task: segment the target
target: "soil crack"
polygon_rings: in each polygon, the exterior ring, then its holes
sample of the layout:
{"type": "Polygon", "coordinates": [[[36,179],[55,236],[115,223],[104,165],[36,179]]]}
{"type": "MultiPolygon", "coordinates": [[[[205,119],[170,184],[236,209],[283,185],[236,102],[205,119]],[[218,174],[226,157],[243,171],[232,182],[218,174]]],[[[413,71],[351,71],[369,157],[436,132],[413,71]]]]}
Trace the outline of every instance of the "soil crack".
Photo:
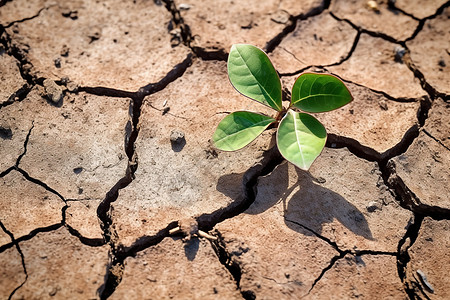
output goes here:
{"type": "Polygon", "coordinates": [[[0,25],[0,44],[2,44],[7,54],[13,57],[17,60],[20,74],[23,79],[28,83],[28,88],[27,92],[23,95],[21,97],[25,98],[28,93],[35,84],[39,81],[43,81],[42,77],[40,80],[31,74],[30,71],[32,68],[32,64],[29,60],[27,50],[21,49],[17,43],[15,43],[11,37],[6,31],[4,26],[0,25]]]}
{"type": "Polygon", "coordinates": [[[330,12],[330,15],[338,21],[342,22],[346,22],[348,24],[353,28],[358,31],[358,32],[367,34],[373,37],[380,38],[381,38],[392,43],[399,44],[403,46],[405,41],[400,41],[396,39],[393,37],[381,32],[372,31],[356,25],[351,21],[350,20],[345,18],[341,18],[337,16],[332,12],[330,12]]]}
{"type": "Polygon", "coordinates": [[[447,95],[438,91],[431,85],[427,82],[425,76],[417,67],[412,60],[411,56],[410,55],[410,51],[405,45],[402,46],[406,49],[406,52],[403,58],[404,61],[407,67],[412,71],[414,75],[419,81],[423,90],[428,93],[432,101],[433,100],[439,97],[440,97],[446,101],[449,99],[449,95],[447,95]]]}
{"type": "Polygon", "coordinates": [[[329,8],[331,0],[323,0],[319,5],[313,8],[308,12],[306,14],[302,14],[295,16],[290,15],[288,22],[284,29],[277,35],[269,41],[268,41],[264,47],[265,53],[272,53],[275,49],[289,33],[293,32],[295,29],[298,21],[302,21],[315,16],[319,15],[329,8]]]}
{"type": "Polygon", "coordinates": [[[231,275],[236,285],[237,290],[241,293],[242,297],[247,300],[253,300],[257,298],[254,292],[250,290],[243,290],[240,285],[241,280],[242,276],[242,269],[238,262],[234,260],[231,253],[227,249],[223,237],[219,231],[216,228],[213,235],[217,237],[217,240],[210,241],[212,247],[216,254],[219,259],[220,263],[226,268],[231,275]]]}
{"type": "Polygon", "coordinates": [[[165,238],[170,236],[169,231],[177,226],[178,222],[175,221],[170,223],[167,227],[161,230],[153,236],[144,236],[137,239],[129,248],[124,248],[120,245],[116,246],[115,241],[110,243],[111,247],[110,254],[110,261],[106,275],[104,284],[98,289],[100,295],[100,299],[106,299],[113,294],[115,290],[122,280],[123,273],[125,268],[124,263],[125,259],[131,256],[135,256],[138,252],[150,247],[158,244],[165,238]]]}
{"type": "Polygon", "coordinates": [[[423,28],[427,20],[430,20],[435,18],[442,14],[445,9],[450,6],[450,2],[449,1],[445,2],[442,6],[438,8],[434,14],[429,16],[422,19],[417,18],[412,15],[406,13],[396,7],[395,6],[395,1],[394,4],[393,4],[395,8],[396,9],[414,19],[419,21],[419,23],[414,32],[410,37],[405,40],[405,42],[408,41],[413,40],[423,28]]]}
{"type": "Polygon", "coordinates": [[[12,94],[10,96],[7,100],[2,103],[0,103],[0,110],[4,107],[5,107],[12,104],[16,102],[19,102],[25,99],[31,90],[32,87],[27,83],[25,83],[24,85],[17,90],[12,94]]]}
{"type": "MultiPolygon", "coordinates": [[[[63,222],[58,223],[54,224],[48,226],[36,228],[34,229],[29,233],[20,237],[15,239],[16,243],[21,243],[19,242],[30,240],[39,233],[42,233],[54,231],[64,226],[63,222]]],[[[1,253],[10,248],[16,245],[12,242],[0,246],[0,253],[1,253]]]]}
{"type": "Polygon", "coordinates": [[[206,232],[210,231],[215,225],[227,219],[232,218],[244,212],[256,200],[257,192],[256,190],[259,177],[265,176],[269,174],[280,164],[284,161],[284,159],[279,152],[276,146],[263,153],[263,158],[244,173],[242,184],[244,188],[244,192],[243,199],[239,201],[234,201],[227,206],[219,209],[211,213],[204,214],[196,218],[199,229],[206,232]]]}
{"type": "Polygon", "coordinates": [[[315,279],[312,285],[307,294],[302,297],[309,295],[314,288],[317,284],[323,277],[326,273],[328,271],[334,266],[337,261],[345,257],[346,254],[350,253],[347,249],[346,251],[342,251],[340,254],[335,256],[331,259],[329,264],[323,269],[322,270],[318,277],[315,279]]]}
{"type": "Polygon", "coordinates": [[[425,129],[422,129],[422,133],[423,132],[438,143],[447,150],[450,151],[450,148],[445,145],[441,140],[435,137],[425,129]]]}
{"type": "MultiPolygon", "coordinates": [[[[40,16],[41,12],[50,8],[56,6],[56,4],[52,4],[52,5],[47,6],[40,9],[39,10],[35,15],[28,17],[26,17],[22,19],[13,21],[8,24],[3,26],[5,29],[10,27],[18,23],[22,23],[27,21],[32,20],[40,16]]],[[[0,7],[2,6],[4,5],[0,5],[0,7]]]]}
{"type": "Polygon", "coordinates": [[[298,226],[299,226],[315,235],[317,237],[325,242],[335,249],[339,254],[340,256],[348,250],[342,250],[338,247],[337,243],[332,241],[328,238],[319,234],[313,230],[302,224],[298,222],[291,220],[287,219],[289,218],[284,217],[285,221],[289,222],[298,226]]]}
{"type": "Polygon", "coordinates": [[[18,168],[21,160],[26,154],[27,152],[27,148],[30,136],[31,136],[32,131],[34,127],[34,121],[32,121],[32,125],[28,132],[24,142],[24,147],[23,145],[24,151],[19,156],[16,161],[15,166],[17,168],[18,168]]]}
{"type": "Polygon", "coordinates": [[[58,192],[49,186],[44,182],[38,179],[32,177],[24,170],[18,167],[15,167],[14,169],[23,175],[25,179],[42,187],[47,191],[48,191],[59,197],[64,203],[67,203],[64,197],[58,192]]]}
{"type": "Polygon", "coordinates": [[[94,88],[89,88],[85,87],[84,91],[103,95],[108,94],[118,94],[123,97],[130,97],[130,119],[125,130],[125,149],[128,159],[128,165],[125,174],[107,193],[105,197],[97,208],[97,215],[101,223],[100,225],[104,238],[104,242],[110,246],[109,257],[110,263],[105,276],[105,281],[102,286],[98,289],[101,299],[107,299],[115,290],[121,281],[124,269],[124,259],[132,254],[142,250],[160,242],[168,233],[172,226],[175,227],[172,223],[153,237],[143,237],[134,243],[131,249],[123,249],[121,245],[118,245],[118,236],[113,224],[113,220],[111,215],[112,203],[118,199],[120,190],[128,186],[134,179],[138,164],[137,155],[135,151],[135,143],[138,137],[139,131],[139,123],[144,97],[162,90],[169,84],[182,76],[187,69],[192,63],[192,54],[188,54],[186,58],[169,72],[158,83],[151,83],[142,87],[135,93],[100,87],[94,88]]]}
{"type": "Polygon", "coordinates": [[[415,292],[416,285],[412,282],[407,281],[407,272],[408,264],[412,258],[409,255],[408,251],[412,246],[418,237],[421,226],[424,219],[423,215],[415,213],[413,219],[411,220],[407,230],[403,238],[399,242],[398,246],[397,267],[398,273],[401,280],[403,284],[406,293],[410,299],[421,299],[415,292]]]}
{"type": "MultiPolygon", "coordinates": [[[[26,282],[28,279],[28,274],[26,266],[25,261],[24,255],[20,247],[18,242],[14,237],[14,236],[4,225],[0,219],[0,228],[9,236],[11,240],[11,244],[16,247],[16,249],[18,252],[21,258],[21,262],[25,277],[24,281],[15,288],[10,294],[8,298],[8,300],[12,299],[12,298],[16,291],[20,289],[26,282]]],[[[4,251],[5,250],[0,250],[0,253],[4,251]]]]}
{"type": "Polygon", "coordinates": [[[345,258],[345,256],[349,254],[356,258],[361,256],[368,255],[383,255],[394,256],[398,257],[396,252],[383,251],[369,250],[351,250],[347,249],[347,250],[340,251],[339,255],[336,255],[331,259],[329,264],[323,269],[319,275],[314,281],[311,287],[308,292],[305,296],[309,295],[314,288],[317,284],[330,269],[340,260],[344,258],[345,258]]]}
{"type": "MultiPolygon", "coordinates": [[[[288,73],[282,73],[281,72],[280,77],[287,76],[294,76],[299,74],[309,69],[313,68],[317,68],[326,70],[327,67],[336,66],[340,65],[346,61],[351,57],[355,50],[359,41],[361,34],[361,32],[357,31],[357,33],[353,41],[352,46],[346,56],[342,57],[339,61],[329,64],[325,65],[310,65],[302,68],[294,72],[288,73]]],[[[302,63],[295,55],[286,49],[282,48],[284,50],[291,55],[298,61],[302,63]]]]}
{"type": "Polygon", "coordinates": [[[95,95],[100,96],[112,97],[119,98],[131,98],[135,97],[136,93],[134,92],[127,91],[104,87],[92,87],[84,86],[78,88],[78,92],[84,92],[95,95]]]}
{"type": "Polygon", "coordinates": [[[437,206],[429,205],[422,203],[418,197],[409,189],[401,178],[397,175],[395,163],[393,161],[389,161],[382,169],[382,175],[385,182],[387,186],[391,188],[395,192],[397,200],[402,207],[422,216],[429,216],[436,220],[450,219],[450,209],[437,206]]]}

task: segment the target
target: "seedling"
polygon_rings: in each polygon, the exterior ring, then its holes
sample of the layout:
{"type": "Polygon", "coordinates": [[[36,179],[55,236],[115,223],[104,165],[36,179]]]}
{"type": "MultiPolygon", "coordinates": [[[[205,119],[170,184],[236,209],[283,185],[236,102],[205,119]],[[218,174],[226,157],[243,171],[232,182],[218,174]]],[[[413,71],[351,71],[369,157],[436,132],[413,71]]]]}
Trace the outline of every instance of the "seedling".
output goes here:
{"type": "Polygon", "coordinates": [[[313,162],[320,154],[325,146],[327,135],[325,128],[316,118],[308,113],[316,113],[327,112],[339,108],[352,101],[352,96],[343,82],[335,76],[325,74],[305,73],[299,76],[293,86],[289,106],[285,109],[282,104],[282,91],[280,78],[267,55],[260,49],[254,46],[245,44],[234,44],[231,49],[228,59],[228,73],[230,81],[234,88],[243,95],[272,108],[278,112],[274,117],[248,111],[236,111],[226,116],[219,124],[213,135],[214,145],[219,149],[225,151],[236,151],[246,146],[256,138],[272,124],[278,128],[276,135],[277,146],[282,156],[301,169],[308,170],[313,162]]]}

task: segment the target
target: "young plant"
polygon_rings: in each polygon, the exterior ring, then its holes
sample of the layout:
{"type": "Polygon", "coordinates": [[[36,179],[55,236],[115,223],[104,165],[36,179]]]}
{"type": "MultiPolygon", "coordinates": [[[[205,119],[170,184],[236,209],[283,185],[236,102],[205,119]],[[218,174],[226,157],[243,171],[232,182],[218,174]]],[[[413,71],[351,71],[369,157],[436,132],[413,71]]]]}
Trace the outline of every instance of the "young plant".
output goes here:
{"type": "Polygon", "coordinates": [[[276,110],[277,114],[273,117],[247,111],[239,111],[231,113],[220,122],[213,136],[213,142],[218,149],[226,151],[234,151],[242,148],[250,143],[272,124],[278,127],[276,137],[278,149],[283,157],[301,169],[308,170],[315,159],[319,156],[325,145],[327,136],[324,126],[314,116],[303,112],[315,113],[327,112],[339,108],[353,100],[349,91],[342,81],[334,76],[325,74],[305,73],[299,76],[293,85],[290,104],[286,109],[282,105],[282,91],[280,79],[270,60],[262,50],[254,46],[245,44],[234,44],[231,49],[228,59],[228,73],[230,81],[236,90],[245,96],[257,101],[276,110]],[[300,110],[305,112],[295,111],[300,110]]]}

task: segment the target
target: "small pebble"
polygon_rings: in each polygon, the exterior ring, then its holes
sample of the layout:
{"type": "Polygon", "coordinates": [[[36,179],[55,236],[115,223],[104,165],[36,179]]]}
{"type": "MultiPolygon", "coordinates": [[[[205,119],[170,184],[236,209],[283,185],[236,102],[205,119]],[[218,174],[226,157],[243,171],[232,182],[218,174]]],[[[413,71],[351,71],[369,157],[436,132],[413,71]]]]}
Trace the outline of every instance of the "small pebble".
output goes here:
{"type": "Polygon", "coordinates": [[[56,68],[61,68],[61,60],[60,58],[56,58],[55,60],[54,58],[54,64],[56,68]]]}
{"type": "Polygon", "coordinates": [[[394,57],[395,61],[401,63],[403,62],[403,58],[406,52],[406,49],[401,46],[396,46],[394,50],[394,57]]]}
{"type": "Polygon", "coordinates": [[[387,102],[384,100],[380,100],[379,102],[379,106],[384,110],[388,110],[387,102]]]}
{"type": "Polygon", "coordinates": [[[181,131],[177,130],[173,130],[171,133],[170,137],[170,141],[175,144],[178,144],[182,143],[185,139],[185,134],[181,131]]]}
{"type": "Polygon", "coordinates": [[[64,10],[63,8],[62,15],[67,18],[71,18],[72,20],[76,20],[78,17],[78,11],[76,10],[72,10],[68,8],[65,8],[64,10]]]}
{"type": "Polygon", "coordinates": [[[179,6],[179,10],[188,10],[192,7],[190,5],[185,3],[181,3],[179,6]]]}
{"type": "Polygon", "coordinates": [[[48,79],[44,80],[43,84],[45,91],[45,96],[52,102],[56,104],[62,100],[64,95],[63,94],[63,89],[52,80],[51,79],[48,79]]]}
{"type": "Polygon", "coordinates": [[[166,108],[165,106],[162,112],[162,116],[163,115],[167,114],[170,110],[170,108],[168,105],[166,108]]]}
{"type": "Polygon", "coordinates": [[[317,182],[321,184],[326,183],[326,179],[322,177],[318,177],[317,180],[317,182]]]}
{"type": "Polygon", "coordinates": [[[77,83],[74,82],[69,80],[70,81],[68,81],[66,86],[68,91],[73,92],[77,92],[79,87],[77,83]]]}
{"type": "Polygon", "coordinates": [[[60,50],[60,55],[64,57],[68,57],[70,49],[69,49],[67,45],[63,45],[61,51],[60,50]]]}
{"type": "Polygon", "coordinates": [[[371,1],[373,0],[367,2],[367,6],[372,10],[376,12],[380,12],[379,11],[378,5],[376,1],[371,1]]]}
{"type": "Polygon", "coordinates": [[[381,208],[378,202],[374,201],[370,201],[366,207],[367,211],[369,212],[373,212],[377,210],[377,209],[381,210],[381,208]]]}

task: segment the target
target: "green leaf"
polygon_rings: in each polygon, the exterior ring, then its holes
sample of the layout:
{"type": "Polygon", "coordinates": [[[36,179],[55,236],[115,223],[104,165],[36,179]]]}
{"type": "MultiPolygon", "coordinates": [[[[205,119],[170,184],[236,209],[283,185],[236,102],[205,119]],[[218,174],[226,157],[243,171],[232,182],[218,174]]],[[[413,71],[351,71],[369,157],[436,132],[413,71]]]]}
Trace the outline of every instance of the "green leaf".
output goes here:
{"type": "Polygon", "coordinates": [[[289,110],[280,123],[277,134],[277,142],[278,148],[283,157],[301,169],[308,170],[313,162],[320,154],[325,145],[327,135],[324,126],[315,118],[311,115],[304,113],[299,113],[289,110]]]}
{"type": "Polygon", "coordinates": [[[242,148],[248,144],[261,134],[269,125],[275,121],[273,118],[260,114],[244,111],[237,111],[225,117],[219,124],[213,136],[213,142],[218,149],[226,151],[234,151],[242,148]]]}
{"type": "Polygon", "coordinates": [[[306,112],[317,113],[330,111],[339,108],[352,101],[352,96],[343,82],[338,78],[331,75],[325,74],[303,73],[295,82],[292,90],[291,105],[296,107],[306,112]]]}
{"type": "Polygon", "coordinates": [[[234,44],[231,48],[228,60],[228,73],[230,81],[237,91],[245,96],[269,106],[278,111],[282,111],[282,96],[281,83],[277,73],[267,55],[260,49],[254,46],[245,44],[234,44]]]}

